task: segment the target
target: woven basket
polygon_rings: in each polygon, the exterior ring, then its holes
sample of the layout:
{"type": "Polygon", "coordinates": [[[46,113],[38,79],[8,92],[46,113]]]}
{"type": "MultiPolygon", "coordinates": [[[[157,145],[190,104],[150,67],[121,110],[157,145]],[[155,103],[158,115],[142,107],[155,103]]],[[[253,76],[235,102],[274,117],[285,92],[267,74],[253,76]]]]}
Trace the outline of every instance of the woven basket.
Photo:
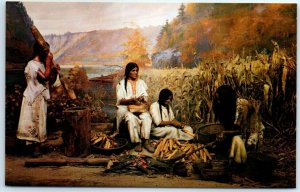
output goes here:
{"type": "Polygon", "coordinates": [[[198,141],[199,142],[205,144],[214,141],[216,139],[216,135],[224,130],[224,126],[221,124],[211,123],[213,124],[208,124],[200,126],[201,127],[196,128],[196,138],[198,141]]]}
{"type": "Polygon", "coordinates": [[[124,150],[128,143],[127,139],[123,138],[115,138],[115,142],[119,145],[116,147],[107,149],[96,145],[92,145],[93,149],[93,152],[98,153],[100,153],[104,155],[108,155],[114,153],[114,154],[118,154],[122,152],[124,150]]]}
{"type": "Polygon", "coordinates": [[[228,166],[228,161],[226,160],[214,160],[210,162],[210,166],[202,168],[200,171],[200,174],[203,179],[208,180],[227,180],[231,178],[231,173],[228,166]]]}
{"type": "Polygon", "coordinates": [[[201,170],[201,177],[206,180],[225,180],[230,179],[230,175],[228,169],[209,169],[205,168],[201,170]]]}

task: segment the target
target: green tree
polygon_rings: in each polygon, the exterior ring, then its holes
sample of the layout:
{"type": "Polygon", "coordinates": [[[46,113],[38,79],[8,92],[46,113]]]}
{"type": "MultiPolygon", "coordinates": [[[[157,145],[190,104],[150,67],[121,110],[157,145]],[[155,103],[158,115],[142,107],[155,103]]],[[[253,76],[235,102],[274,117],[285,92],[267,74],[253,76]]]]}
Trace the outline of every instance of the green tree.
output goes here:
{"type": "Polygon", "coordinates": [[[185,4],[184,6],[183,2],[178,10],[178,16],[177,16],[181,22],[182,24],[184,21],[186,16],[185,15],[185,4]]]}
{"type": "Polygon", "coordinates": [[[167,19],[165,23],[165,24],[161,29],[160,33],[157,38],[157,42],[155,48],[154,47],[154,52],[156,52],[164,50],[170,47],[169,46],[169,45],[171,33],[171,27],[167,19]]]}
{"type": "Polygon", "coordinates": [[[167,35],[170,35],[170,26],[168,20],[166,20],[165,24],[162,28],[160,32],[160,36],[161,36],[165,33],[167,33],[167,35]]]}

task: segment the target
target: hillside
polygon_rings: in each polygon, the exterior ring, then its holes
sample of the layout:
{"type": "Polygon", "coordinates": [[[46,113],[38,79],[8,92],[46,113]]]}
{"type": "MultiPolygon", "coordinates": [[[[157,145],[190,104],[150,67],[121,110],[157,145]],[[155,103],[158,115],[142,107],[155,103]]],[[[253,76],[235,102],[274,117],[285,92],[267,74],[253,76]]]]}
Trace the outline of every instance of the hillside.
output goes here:
{"type": "MultiPolygon", "coordinates": [[[[131,28],[122,28],[124,29],[112,30],[98,30],[89,32],[77,33],[68,33],[61,35],[46,35],[45,38],[49,43],[54,54],[56,61],[62,65],[67,64],[74,64],[78,63],[83,64],[102,64],[106,65],[115,64],[121,64],[123,59],[121,55],[123,48],[123,43],[127,41],[127,37],[135,30],[131,28]]],[[[150,55],[153,47],[156,42],[156,38],[161,28],[160,26],[142,28],[143,35],[147,38],[149,45],[147,48],[150,55]]]]}
{"type": "Polygon", "coordinates": [[[33,22],[27,14],[26,10],[22,3],[16,2],[6,2],[6,70],[23,69],[25,65],[32,55],[32,46],[34,42],[34,39],[31,33],[30,28],[33,22]]]}
{"type": "Polygon", "coordinates": [[[297,18],[297,4],[283,4],[245,3],[189,3],[187,4],[182,4],[179,10],[179,15],[171,21],[166,23],[162,28],[162,32],[157,39],[157,43],[155,47],[158,52],[170,49],[176,49],[181,52],[182,62],[185,67],[193,67],[198,64],[200,60],[214,60],[218,59],[222,60],[231,58],[238,54],[243,57],[250,56],[254,57],[259,53],[272,53],[274,41],[282,48],[283,48],[293,56],[296,56],[297,18]]]}

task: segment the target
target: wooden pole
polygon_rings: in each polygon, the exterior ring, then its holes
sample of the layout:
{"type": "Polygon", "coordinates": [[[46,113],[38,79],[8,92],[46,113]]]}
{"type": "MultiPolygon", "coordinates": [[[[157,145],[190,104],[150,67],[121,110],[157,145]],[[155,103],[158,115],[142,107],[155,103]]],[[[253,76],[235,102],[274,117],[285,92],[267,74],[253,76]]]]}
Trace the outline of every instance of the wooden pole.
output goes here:
{"type": "Polygon", "coordinates": [[[49,166],[58,166],[77,165],[98,166],[106,166],[109,160],[109,158],[92,158],[84,159],[74,158],[70,158],[68,159],[30,159],[25,161],[25,167],[30,167],[49,166]]]}
{"type": "Polygon", "coordinates": [[[49,45],[45,40],[39,31],[34,24],[33,26],[32,24],[31,31],[34,37],[38,44],[42,46],[44,51],[47,53],[51,50],[50,49],[49,45]]]}

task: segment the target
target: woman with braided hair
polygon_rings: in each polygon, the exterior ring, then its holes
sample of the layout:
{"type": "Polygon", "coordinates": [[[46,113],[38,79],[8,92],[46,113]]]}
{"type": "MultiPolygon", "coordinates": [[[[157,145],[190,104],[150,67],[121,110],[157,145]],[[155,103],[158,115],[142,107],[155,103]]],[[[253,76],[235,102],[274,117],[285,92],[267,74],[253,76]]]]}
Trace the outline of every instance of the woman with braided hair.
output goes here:
{"type": "Polygon", "coordinates": [[[150,142],[150,135],[152,119],[146,107],[144,110],[139,112],[137,111],[134,112],[129,110],[131,106],[147,106],[147,99],[148,95],[147,90],[148,88],[146,84],[143,80],[138,78],[139,66],[135,63],[131,62],[126,65],[125,71],[125,75],[124,79],[120,81],[117,85],[116,89],[117,99],[117,112],[116,117],[117,121],[116,126],[117,126],[117,130],[116,134],[120,132],[121,124],[123,121],[127,127],[130,138],[131,143],[136,144],[135,151],[140,152],[142,151],[142,146],[150,152],[154,152],[154,148],[150,142]]]}
{"type": "Polygon", "coordinates": [[[192,140],[193,138],[193,129],[189,126],[184,125],[184,124],[176,120],[174,114],[170,105],[173,99],[173,93],[168,89],[162,89],[160,92],[158,101],[154,103],[150,106],[150,113],[152,117],[154,124],[154,128],[152,128],[151,135],[152,136],[159,138],[163,137],[164,138],[174,138],[180,140],[192,140]]]}

